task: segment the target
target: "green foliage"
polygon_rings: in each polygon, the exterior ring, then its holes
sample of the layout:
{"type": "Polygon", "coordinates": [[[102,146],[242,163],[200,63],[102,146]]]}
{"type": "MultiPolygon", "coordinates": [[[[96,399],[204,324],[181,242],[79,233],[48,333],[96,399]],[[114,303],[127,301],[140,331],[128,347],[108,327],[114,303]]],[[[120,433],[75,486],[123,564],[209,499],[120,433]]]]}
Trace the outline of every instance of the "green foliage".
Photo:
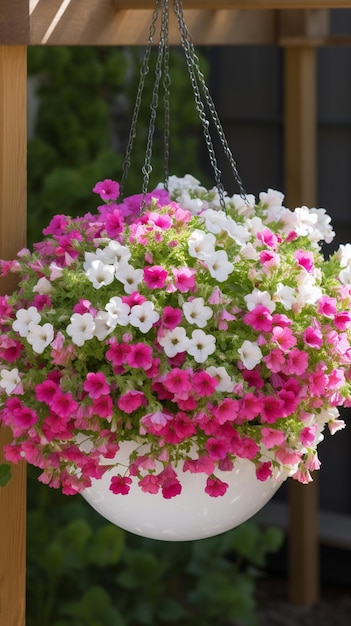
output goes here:
{"type": "MultiPolygon", "coordinates": [[[[28,73],[36,79],[38,104],[34,136],[28,142],[28,239],[30,244],[39,238],[42,229],[56,213],[79,215],[96,210],[97,198],[91,191],[96,182],[104,178],[121,179],[122,167],[137,88],[141,58],[139,49],[76,47],[34,47],[28,49],[28,73]]],[[[171,97],[171,118],[170,173],[180,175],[190,172],[201,177],[198,165],[199,141],[199,123],[184,58],[178,49],[170,54],[170,69],[172,78],[171,97]]],[[[142,183],[142,175],[153,82],[146,80],[132,155],[131,166],[126,187],[126,194],[140,193],[142,183]]],[[[152,163],[153,170],[149,186],[150,191],[164,176],[162,95],[160,92],[160,112],[156,126],[152,163]]],[[[155,63],[155,53],[151,54],[149,75],[152,79],[155,63]]]]}
{"type": "Polygon", "coordinates": [[[275,552],[281,544],[281,533],[274,529],[260,529],[255,522],[248,522],[231,531],[210,539],[185,543],[159,542],[131,535],[108,523],[91,509],[80,496],[68,498],[37,483],[34,468],[29,468],[29,491],[27,573],[27,626],[168,626],[218,625],[227,626],[255,626],[255,580],[263,574],[268,552],[275,552]]]}
{"type": "Polygon", "coordinates": [[[9,464],[5,463],[1,463],[0,466],[0,487],[2,487],[6,485],[11,479],[11,468],[9,464]]]}

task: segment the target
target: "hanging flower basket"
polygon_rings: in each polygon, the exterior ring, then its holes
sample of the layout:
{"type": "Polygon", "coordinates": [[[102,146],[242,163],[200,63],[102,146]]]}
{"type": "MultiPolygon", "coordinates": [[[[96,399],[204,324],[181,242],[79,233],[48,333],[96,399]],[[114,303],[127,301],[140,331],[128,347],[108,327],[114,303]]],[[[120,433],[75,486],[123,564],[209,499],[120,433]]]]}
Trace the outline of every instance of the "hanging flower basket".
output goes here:
{"type": "Polygon", "coordinates": [[[119,184],[106,179],[93,189],[105,201],[96,214],[73,219],[64,215],[55,215],[33,253],[22,249],[15,261],[1,261],[1,276],[13,271],[20,279],[17,292],[0,298],[0,422],[12,430],[13,442],[5,447],[6,459],[16,464],[21,458],[42,469],[39,480],[70,495],[82,493],[98,511],[134,532],[176,540],[179,525],[181,538],[189,538],[212,535],[239,523],[262,506],[289,475],[305,484],[311,480],[310,472],[320,467],[316,449],[326,423],[332,433],[344,426],[336,407],[350,405],[351,245],[341,246],[327,261],[322,258],[319,242],[332,240],[330,221],[324,210],[302,207],[291,211],[283,206],[283,195],[271,190],[261,194],[257,205],[253,196],[224,195],[225,212],[216,189],[207,191],[190,175],[182,179],[170,177],[169,192],[161,187],[145,197],[133,196],[118,204],[119,184]],[[117,514],[108,511],[113,501],[117,514]],[[133,441],[129,454],[124,447],[133,441]],[[128,521],[129,505],[133,522],[128,521]]]}

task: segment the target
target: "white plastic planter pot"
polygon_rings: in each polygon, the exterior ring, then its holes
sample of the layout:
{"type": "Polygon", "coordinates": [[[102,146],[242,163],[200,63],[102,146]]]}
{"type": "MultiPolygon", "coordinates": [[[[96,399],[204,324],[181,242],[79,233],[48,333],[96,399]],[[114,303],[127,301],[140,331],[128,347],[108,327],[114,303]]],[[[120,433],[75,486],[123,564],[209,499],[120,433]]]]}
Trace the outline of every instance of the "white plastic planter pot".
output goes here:
{"type": "MultiPolygon", "coordinates": [[[[254,464],[244,459],[238,459],[232,472],[215,472],[218,477],[229,485],[226,495],[219,497],[210,497],[204,490],[206,479],[205,474],[193,474],[189,472],[178,472],[182,487],[181,494],[171,499],[164,499],[161,493],[155,495],[142,492],[135,479],[127,496],[115,495],[109,489],[111,477],[116,474],[116,470],[109,470],[100,480],[93,480],[93,485],[81,494],[93,508],[105,518],[121,528],[138,535],[154,539],[169,541],[183,541],[201,539],[220,534],[237,526],[251,517],[269,501],[282,483],[271,480],[262,482],[256,479],[254,464]]],[[[129,464],[129,455],[136,443],[123,442],[115,460],[125,465],[129,464]]]]}

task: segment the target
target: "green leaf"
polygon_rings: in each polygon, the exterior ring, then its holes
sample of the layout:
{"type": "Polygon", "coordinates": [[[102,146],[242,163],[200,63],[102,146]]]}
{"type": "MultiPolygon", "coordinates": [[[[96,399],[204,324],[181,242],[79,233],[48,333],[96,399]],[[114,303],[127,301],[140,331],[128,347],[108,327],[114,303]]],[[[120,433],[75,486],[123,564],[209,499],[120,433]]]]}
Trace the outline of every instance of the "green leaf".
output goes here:
{"type": "Polygon", "coordinates": [[[0,464],[0,487],[5,486],[11,479],[11,467],[10,465],[5,463],[6,464],[0,464]]]}
{"type": "Polygon", "coordinates": [[[100,567],[104,567],[108,565],[114,565],[119,562],[123,548],[125,539],[125,535],[124,531],[112,525],[104,525],[94,534],[89,545],[89,551],[87,557],[88,562],[96,565],[100,567]]]}

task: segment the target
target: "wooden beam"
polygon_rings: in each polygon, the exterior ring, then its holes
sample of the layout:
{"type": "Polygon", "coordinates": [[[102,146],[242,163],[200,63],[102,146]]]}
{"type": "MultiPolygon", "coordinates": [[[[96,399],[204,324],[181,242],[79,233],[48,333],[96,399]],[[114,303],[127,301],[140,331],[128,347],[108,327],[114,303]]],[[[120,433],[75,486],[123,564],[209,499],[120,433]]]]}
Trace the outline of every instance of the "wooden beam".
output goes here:
{"type": "MultiPolygon", "coordinates": [[[[146,45],[152,14],[152,10],[126,10],[116,11],[111,0],[81,0],[63,5],[62,0],[39,0],[31,14],[31,30],[30,45],[146,45]]],[[[194,10],[185,12],[185,19],[195,42],[199,45],[228,44],[273,44],[276,40],[276,15],[271,11],[225,11],[194,10]]],[[[179,44],[180,40],[177,21],[172,11],[170,17],[170,44],[179,44]]],[[[159,39],[155,36],[156,44],[159,39]]]]}
{"type": "MultiPolygon", "coordinates": [[[[26,48],[22,46],[0,46],[0,258],[10,259],[14,258],[18,250],[25,245],[26,233],[26,81],[27,77],[26,60],[26,48]]],[[[25,562],[26,528],[26,476],[24,463],[14,467],[12,480],[6,487],[0,488],[0,624],[4,626],[25,626],[25,562]]],[[[3,447],[10,439],[8,431],[0,428],[0,462],[3,461],[3,447]]],[[[15,285],[10,279],[0,279],[1,294],[11,292],[15,285]]]]}
{"type": "MultiPolygon", "coordinates": [[[[227,9],[304,9],[331,8],[351,8],[351,0],[184,0],[183,4],[186,9],[210,9],[214,10],[227,9]]],[[[155,5],[155,0],[113,0],[116,8],[141,9],[153,8],[155,5]]]]}
{"type": "MultiPolygon", "coordinates": [[[[316,50],[310,47],[293,47],[285,49],[285,169],[286,173],[285,188],[288,206],[292,209],[303,204],[311,207],[316,206],[317,130],[316,103],[316,50]]],[[[318,488],[316,480],[305,486],[291,480],[289,487],[290,506],[289,535],[289,584],[291,601],[296,604],[309,606],[317,601],[319,593],[318,515],[318,488]]]]}
{"type": "Polygon", "coordinates": [[[13,44],[26,44],[29,40],[29,32],[30,28],[29,21],[29,4],[27,0],[1,0],[0,15],[0,45],[13,44]]]}

